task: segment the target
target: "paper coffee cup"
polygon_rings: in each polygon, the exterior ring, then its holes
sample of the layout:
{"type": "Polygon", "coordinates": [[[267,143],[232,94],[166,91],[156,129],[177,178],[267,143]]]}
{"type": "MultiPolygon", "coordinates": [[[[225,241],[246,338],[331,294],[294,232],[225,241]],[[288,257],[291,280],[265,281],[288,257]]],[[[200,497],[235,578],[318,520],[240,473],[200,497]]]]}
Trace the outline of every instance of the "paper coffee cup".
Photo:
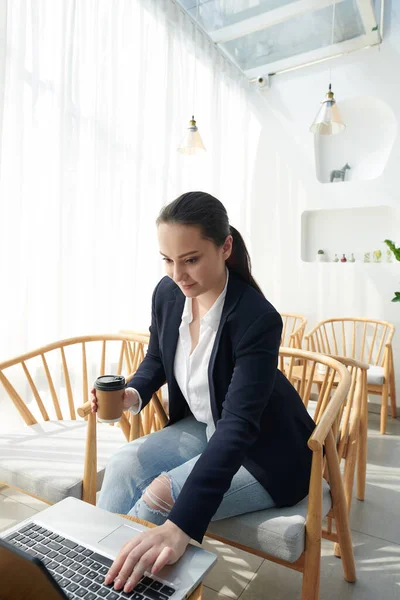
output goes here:
{"type": "Polygon", "coordinates": [[[97,378],[94,384],[96,390],[97,406],[98,404],[97,417],[98,421],[106,423],[115,423],[119,421],[123,412],[123,407],[124,391],[126,386],[125,377],[118,375],[105,375],[97,378]]]}

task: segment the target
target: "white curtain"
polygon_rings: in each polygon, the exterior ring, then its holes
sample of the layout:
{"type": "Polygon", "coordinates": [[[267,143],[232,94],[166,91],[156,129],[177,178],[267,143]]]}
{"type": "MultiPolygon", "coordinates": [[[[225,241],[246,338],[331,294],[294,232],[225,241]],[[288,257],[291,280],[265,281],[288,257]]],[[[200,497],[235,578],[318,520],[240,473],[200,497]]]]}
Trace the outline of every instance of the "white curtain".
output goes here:
{"type": "Polygon", "coordinates": [[[232,222],[247,237],[252,175],[259,125],[251,110],[245,82],[238,71],[229,64],[172,0],[4,0],[0,6],[6,21],[4,90],[0,90],[1,137],[0,162],[0,360],[63,337],[129,328],[147,331],[152,290],[163,273],[156,241],[155,220],[161,207],[184,191],[199,189],[213,193],[225,203],[232,222]],[[176,150],[193,111],[208,152],[202,157],[181,157],[176,150]]]}

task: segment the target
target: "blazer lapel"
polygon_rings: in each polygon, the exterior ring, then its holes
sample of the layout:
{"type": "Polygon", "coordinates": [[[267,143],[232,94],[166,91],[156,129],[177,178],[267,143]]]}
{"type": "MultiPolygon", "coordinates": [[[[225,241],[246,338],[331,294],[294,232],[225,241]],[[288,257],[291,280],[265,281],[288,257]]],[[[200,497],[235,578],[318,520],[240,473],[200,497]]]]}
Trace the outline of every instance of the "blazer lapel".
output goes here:
{"type": "Polygon", "coordinates": [[[218,411],[215,396],[215,391],[213,377],[214,368],[219,345],[223,328],[228,317],[236,306],[245,288],[246,284],[237,277],[230,273],[225,301],[219,325],[210,358],[208,370],[211,410],[215,422],[218,417],[218,411]]]}
{"type": "Polygon", "coordinates": [[[173,369],[175,356],[179,333],[179,329],[181,321],[185,300],[184,294],[178,288],[174,290],[173,297],[167,304],[166,315],[166,322],[164,331],[162,349],[163,347],[164,364],[166,375],[168,380],[171,381],[174,376],[173,369]]]}

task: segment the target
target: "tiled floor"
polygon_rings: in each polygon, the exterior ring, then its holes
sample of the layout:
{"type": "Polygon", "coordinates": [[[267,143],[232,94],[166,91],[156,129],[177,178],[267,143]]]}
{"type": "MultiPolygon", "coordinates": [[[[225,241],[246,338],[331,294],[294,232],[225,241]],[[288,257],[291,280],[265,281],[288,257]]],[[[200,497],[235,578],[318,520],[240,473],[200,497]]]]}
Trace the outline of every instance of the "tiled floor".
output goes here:
{"type": "MultiPolygon", "coordinates": [[[[354,500],[351,521],[358,580],[355,584],[348,584],[342,577],[341,561],[333,556],[331,543],[324,541],[321,573],[321,600],[377,600],[391,600],[400,599],[400,420],[394,421],[389,419],[388,433],[385,437],[379,434],[379,415],[370,414],[367,486],[365,503],[354,500]]],[[[217,553],[219,558],[217,565],[205,579],[204,600],[226,600],[230,598],[245,600],[299,600],[301,596],[301,575],[293,571],[266,561],[242,551],[234,549],[209,539],[203,546],[217,553]]],[[[0,531],[46,508],[45,504],[4,486],[0,491],[0,531]]]]}

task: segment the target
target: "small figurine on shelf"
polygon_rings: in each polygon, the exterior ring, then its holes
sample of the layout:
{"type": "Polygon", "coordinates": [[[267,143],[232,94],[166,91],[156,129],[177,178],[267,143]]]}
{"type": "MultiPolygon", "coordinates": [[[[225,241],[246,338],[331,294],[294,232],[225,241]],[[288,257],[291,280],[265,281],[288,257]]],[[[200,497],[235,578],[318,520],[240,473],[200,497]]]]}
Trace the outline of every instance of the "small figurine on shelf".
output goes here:
{"type": "Polygon", "coordinates": [[[371,256],[370,252],[365,252],[364,255],[364,263],[370,263],[371,261],[371,256]]]}
{"type": "Polygon", "coordinates": [[[338,261],[339,263],[339,259],[337,254],[335,254],[334,257],[333,262],[337,263],[338,261]]]}
{"type": "Polygon", "coordinates": [[[381,261],[382,255],[382,251],[380,250],[376,250],[373,252],[374,262],[376,263],[380,263],[381,261]]]}
{"type": "Polygon", "coordinates": [[[317,253],[317,261],[320,262],[324,262],[325,260],[325,255],[324,251],[320,249],[317,253]]]}
{"type": "Polygon", "coordinates": [[[354,253],[351,253],[351,257],[348,260],[348,262],[354,263],[355,261],[354,253]]]}
{"type": "Polygon", "coordinates": [[[388,263],[392,263],[393,261],[393,254],[391,250],[389,249],[387,249],[386,254],[386,260],[388,263]]]}
{"type": "Polygon", "coordinates": [[[342,169],[334,170],[331,171],[330,176],[330,182],[334,182],[335,180],[336,179],[340,181],[345,181],[346,170],[351,169],[350,165],[347,162],[342,169]]]}
{"type": "Polygon", "coordinates": [[[347,259],[344,253],[342,257],[340,260],[340,262],[345,263],[347,262],[347,259]]]}

